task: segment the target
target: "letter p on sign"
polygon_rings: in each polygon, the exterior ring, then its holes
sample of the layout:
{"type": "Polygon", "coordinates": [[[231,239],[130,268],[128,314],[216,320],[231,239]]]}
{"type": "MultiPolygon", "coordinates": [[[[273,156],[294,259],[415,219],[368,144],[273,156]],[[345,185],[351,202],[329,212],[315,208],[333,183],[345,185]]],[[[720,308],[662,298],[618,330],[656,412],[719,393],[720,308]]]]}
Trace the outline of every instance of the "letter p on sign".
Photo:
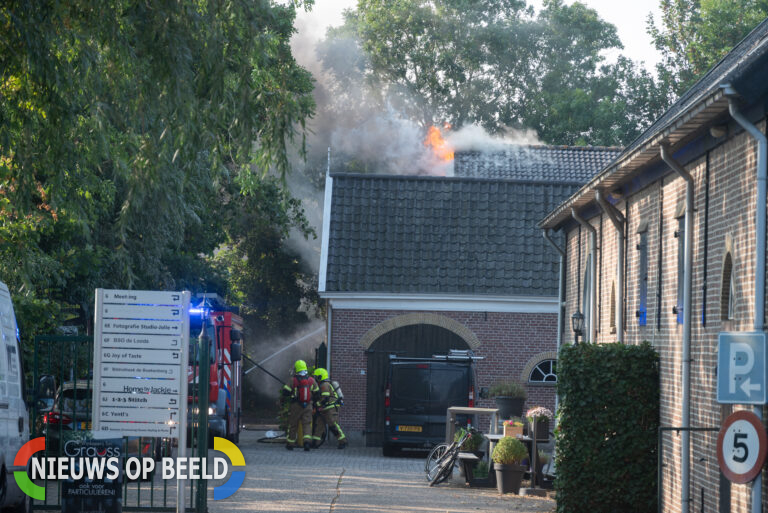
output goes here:
{"type": "Polygon", "coordinates": [[[729,383],[729,393],[736,393],[736,377],[740,375],[748,375],[751,371],[754,365],[754,351],[747,343],[739,342],[730,343],[729,368],[729,374],[732,378],[729,383]]]}

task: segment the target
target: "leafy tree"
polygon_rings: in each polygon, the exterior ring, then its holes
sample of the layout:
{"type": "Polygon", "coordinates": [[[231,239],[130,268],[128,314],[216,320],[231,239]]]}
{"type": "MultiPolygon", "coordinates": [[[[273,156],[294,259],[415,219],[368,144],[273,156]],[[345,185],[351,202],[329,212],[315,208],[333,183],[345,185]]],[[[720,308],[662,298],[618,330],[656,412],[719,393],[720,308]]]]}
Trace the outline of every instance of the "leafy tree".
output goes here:
{"type": "MultiPolygon", "coordinates": [[[[556,144],[622,144],[634,139],[649,123],[665,103],[652,77],[643,69],[624,57],[609,65],[604,62],[603,51],[622,48],[615,27],[600,19],[595,11],[577,2],[566,6],[562,0],[547,0],[538,16],[521,0],[488,1],[450,0],[360,0],[356,10],[346,11],[344,26],[330,30],[320,50],[326,68],[337,80],[331,89],[344,90],[360,76],[370,85],[380,104],[389,104],[423,127],[446,122],[457,128],[475,122],[494,134],[510,128],[534,128],[545,142],[556,144]],[[351,46],[355,42],[360,52],[355,58],[339,59],[339,54],[355,55],[351,46]],[[642,94],[625,94],[630,89],[642,94]]],[[[351,102],[341,104],[342,111],[351,102]]]]}
{"type": "Polygon", "coordinates": [[[600,19],[595,11],[577,2],[569,6],[558,0],[547,0],[536,21],[536,50],[526,77],[526,83],[518,103],[510,102],[508,108],[517,108],[519,123],[536,130],[543,140],[552,144],[583,144],[623,145],[633,140],[660,113],[664,103],[653,79],[646,71],[621,55],[614,64],[605,64],[601,51],[623,49],[614,26],[600,19]]]}
{"type": "Polygon", "coordinates": [[[651,16],[648,20],[648,28],[656,47],[662,53],[662,60],[657,66],[658,75],[670,98],[675,98],[691,87],[700,77],[721,59],[754,28],[768,16],[768,0],[661,0],[660,5],[662,13],[661,26],[658,26],[651,16]]]}
{"type": "Polygon", "coordinates": [[[243,2],[232,0],[184,2],[161,0],[156,2],[73,0],[68,2],[11,0],[0,5],[0,278],[11,287],[27,338],[58,323],[62,306],[75,305],[89,312],[95,287],[167,289],[200,280],[222,284],[223,277],[203,257],[225,240],[221,222],[222,180],[235,181],[246,195],[259,189],[262,175],[271,167],[284,174],[288,168],[288,146],[303,137],[304,122],[314,111],[311,75],[295,63],[289,47],[296,7],[312,1],[285,6],[266,0],[243,2]]]}
{"type": "Polygon", "coordinates": [[[296,324],[307,320],[306,310],[309,304],[317,302],[317,289],[313,276],[302,267],[299,257],[288,250],[284,244],[292,228],[297,229],[303,237],[316,236],[304,215],[300,200],[290,197],[274,178],[261,181],[248,195],[233,196],[228,206],[229,215],[226,232],[227,238],[224,250],[220,251],[215,258],[215,266],[227,270],[229,274],[229,299],[232,304],[238,304],[250,327],[261,332],[289,332],[296,324]]]}
{"type": "Polygon", "coordinates": [[[495,103],[498,90],[495,86],[496,69],[488,66],[497,60],[497,55],[506,54],[508,64],[527,62],[526,50],[530,45],[524,30],[516,30],[524,13],[525,3],[518,0],[491,1],[443,0],[433,2],[422,0],[360,0],[357,13],[347,12],[346,19],[355,29],[370,65],[367,77],[382,86],[397,107],[426,127],[445,121],[460,127],[471,120],[482,124],[492,130],[499,127],[493,110],[486,107],[495,103]]]}

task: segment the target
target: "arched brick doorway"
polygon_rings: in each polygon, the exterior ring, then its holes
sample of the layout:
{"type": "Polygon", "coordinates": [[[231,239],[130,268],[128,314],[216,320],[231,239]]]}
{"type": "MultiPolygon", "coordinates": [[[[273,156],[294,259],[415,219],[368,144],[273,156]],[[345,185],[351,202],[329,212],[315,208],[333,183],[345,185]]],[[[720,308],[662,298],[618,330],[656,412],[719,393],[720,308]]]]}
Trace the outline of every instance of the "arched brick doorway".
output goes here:
{"type": "Polygon", "coordinates": [[[389,354],[412,357],[428,357],[434,354],[445,354],[451,349],[469,349],[470,345],[461,336],[447,328],[433,324],[420,323],[399,326],[378,336],[367,348],[367,390],[366,413],[366,446],[381,446],[383,442],[384,418],[384,393],[389,354]]]}

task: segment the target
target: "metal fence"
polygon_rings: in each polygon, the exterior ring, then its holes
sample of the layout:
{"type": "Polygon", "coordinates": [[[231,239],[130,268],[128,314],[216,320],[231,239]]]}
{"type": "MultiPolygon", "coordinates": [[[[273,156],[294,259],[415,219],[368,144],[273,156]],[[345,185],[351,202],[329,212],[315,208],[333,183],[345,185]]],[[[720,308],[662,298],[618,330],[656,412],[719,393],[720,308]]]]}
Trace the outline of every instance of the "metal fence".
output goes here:
{"type": "MultiPolygon", "coordinates": [[[[87,438],[91,432],[92,412],[93,338],[88,336],[51,336],[36,336],[31,389],[31,438],[46,437],[46,457],[58,457],[63,455],[63,442],[70,439],[87,438]]],[[[159,461],[163,457],[176,457],[178,450],[177,439],[145,437],[124,437],[122,443],[124,456],[153,457],[156,461],[155,470],[148,480],[122,480],[122,510],[126,512],[142,512],[147,511],[176,512],[176,480],[162,480],[159,461]]],[[[208,455],[209,437],[207,429],[208,398],[207,387],[190,386],[190,416],[187,456],[202,457],[208,455]]],[[[189,480],[185,488],[185,508],[186,512],[207,513],[207,481],[202,480],[189,480]]],[[[62,482],[43,479],[35,483],[46,488],[45,501],[34,501],[33,509],[41,511],[61,511],[62,482]]],[[[208,361],[209,345],[207,341],[190,345],[193,353],[200,351],[200,361],[208,361]]],[[[194,375],[191,383],[208,383],[208,366],[200,365],[200,376],[194,375]]],[[[193,371],[196,375],[198,366],[192,366],[193,371]]]]}

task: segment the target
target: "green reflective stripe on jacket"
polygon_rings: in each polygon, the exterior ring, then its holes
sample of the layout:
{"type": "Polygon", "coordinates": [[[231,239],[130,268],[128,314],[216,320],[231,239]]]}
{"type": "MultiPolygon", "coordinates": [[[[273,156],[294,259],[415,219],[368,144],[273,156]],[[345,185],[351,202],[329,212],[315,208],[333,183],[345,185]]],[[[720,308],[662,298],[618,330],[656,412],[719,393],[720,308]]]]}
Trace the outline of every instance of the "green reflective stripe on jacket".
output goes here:
{"type": "Polygon", "coordinates": [[[318,402],[317,406],[320,411],[325,411],[329,409],[337,406],[337,397],[335,391],[330,383],[330,380],[325,380],[320,383],[321,396],[318,402]]]}

